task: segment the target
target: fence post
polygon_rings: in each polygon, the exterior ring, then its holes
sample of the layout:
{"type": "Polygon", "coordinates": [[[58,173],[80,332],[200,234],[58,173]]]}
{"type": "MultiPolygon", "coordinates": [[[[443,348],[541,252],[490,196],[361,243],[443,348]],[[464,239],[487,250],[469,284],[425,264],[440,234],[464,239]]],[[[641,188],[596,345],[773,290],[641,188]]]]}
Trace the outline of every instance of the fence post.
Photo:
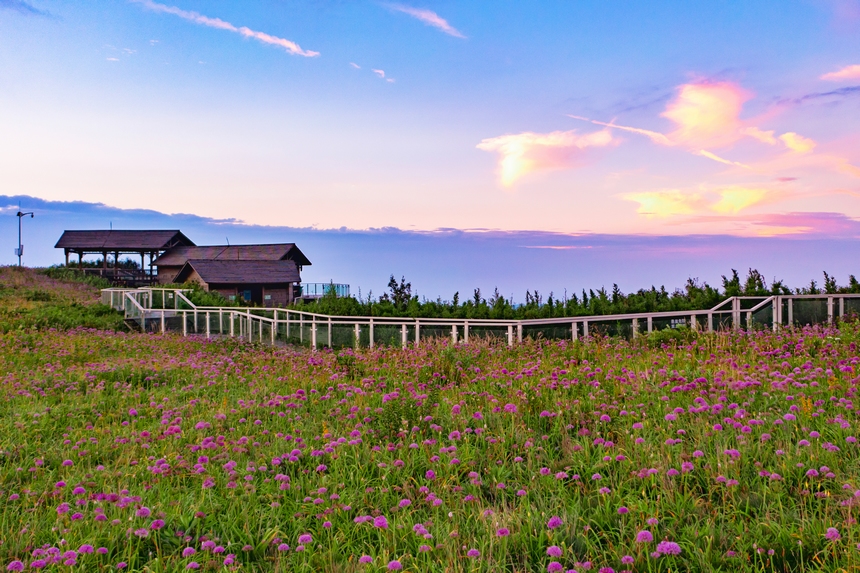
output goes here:
{"type": "Polygon", "coordinates": [[[521,344],[523,341],[523,330],[522,323],[518,323],[517,326],[517,342],[521,344]]]}
{"type": "Polygon", "coordinates": [[[589,336],[588,327],[588,322],[589,321],[585,320],[582,322],[583,326],[583,337],[586,338],[589,336]]]}
{"type": "Polygon", "coordinates": [[[187,312],[183,311],[182,315],[183,329],[183,336],[187,338],[187,312]]]}
{"type": "Polygon", "coordinates": [[[773,332],[777,332],[781,324],[781,313],[782,309],[781,298],[780,296],[774,296],[772,300],[772,328],[773,332]]]}
{"type": "Polygon", "coordinates": [[[571,325],[572,339],[574,341],[578,340],[578,322],[574,321],[571,325]]]}
{"type": "Polygon", "coordinates": [[[652,316],[648,316],[646,320],[646,326],[648,334],[652,333],[653,329],[653,318],[652,316]]]}
{"type": "Polygon", "coordinates": [[[317,350],[317,330],[316,317],[312,315],[311,336],[311,346],[313,350],[317,350]]]}
{"type": "Polygon", "coordinates": [[[219,312],[219,329],[218,331],[219,335],[222,335],[224,330],[223,325],[223,309],[219,307],[218,314],[219,312]]]}
{"type": "Polygon", "coordinates": [[[638,318],[633,318],[632,321],[632,338],[636,338],[638,334],[639,327],[638,318]]]}
{"type": "Polygon", "coordinates": [[[508,327],[508,331],[507,335],[508,341],[508,346],[511,347],[513,346],[513,325],[509,324],[508,327]]]}
{"type": "Polygon", "coordinates": [[[734,296],[732,300],[733,330],[739,330],[741,326],[741,300],[734,296]]]}
{"type": "Polygon", "coordinates": [[[360,328],[359,323],[355,323],[354,326],[355,349],[359,349],[360,347],[360,328]]]}
{"type": "Polygon", "coordinates": [[[230,320],[230,336],[233,337],[235,336],[234,331],[234,325],[235,313],[231,311],[229,316],[230,320]]]}
{"type": "Polygon", "coordinates": [[[746,326],[748,331],[752,331],[753,319],[753,315],[752,311],[747,311],[747,322],[746,326]]]}
{"type": "Polygon", "coordinates": [[[456,324],[453,324],[451,328],[452,328],[451,333],[452,340],[452,344],[457,344],[458,336],[457,328],[456,324]]]}
{"type": "Polygon", "coordinates": [[[252,316],[249,308],[247,311],[248,333],[248,341],[249,343],[253,342],[253,327],[252,316]]]}
{"type": "Polygon", "coordinates": [[[833,324],[834,316],[834,299],[831,295],[827,299],[827,304],[828,324],[831,325],[833,324]]]}
{"type": "Polygon", "coordinates": [[[209,339],[210,337],[210,312],[206,311],[205,315],[206,323],[206,338],[209,339]]]}
{"type": "Polygon", "coordinates": [[[369,348],[373,349],[374,345],[374,327],[373,320],[374,319],[370,318],[369,325],[369,348]]]}
{"type": "Polygon", "coordinates": [[[843,319],[845,313],[844,308],[844,304],[845,300],[844,297],[839,297],[839,315],[840,319],[843,319]]]}
{"type": "Polygon", "coordinates": [[[407,327],[405,323],[401,325],[401,338],[402,348],[406,349],[407,345],[407,340],[408,336],[407,331],[407,327]]]}
{"type": "Polygon", "coordinates": [[[300,320],[300,337],[299,335],[300,340],[300,344],[303,344],[303,340],[304,320],[304,314],[300,314],[299,316],[300,320]]]}
{"type": "Polygon", "coordinates": [[[163,335],[166,331],[165,316],[165,312],[163,309],[161,312],[161,332],[163,335]]]}
{"type": "Polygon", "coordinates": [[[469,325],[468,321],[464,321],[464,343],[467,344],[469,343],[469,325]]]}
{"type": "Polygon", "coordinates": [[[698,330],[697,315],[693,314],[690,318],[691,324],[691,329],[693,332],[697,332],[698,330]]]}
{"type": "Polygon", "coordinates": [[[788,298],[787,302],[788,310],[788,323],[789,327],[794,325],[793,314],[793,298],[788,298]]]}
{"type": "Polygon", "coordinates": [[[289,311],[287,311],[286,316],[286,322],[285,335],[287,340],[289,340],[290,336],[290,315],[289,311]]]}
{"type": "Polygon", "coordinates": [[[277,326],[277,316],[276,311],[275,313],[272,324],[271,323],[270,333],[271,345],[273,346],[275,345],[277,326]]]}
{"type": "Polygon", "coordinates": [[[332,321],[330,317],[328,319],[328,328],[327,339],[328,347],[332,349],[332,321]]]}
{"type": "Polygon", "coordinates": [[[416,347],[419,345],[420,337],[420,324],[418,320],[416,318],[415,325],[415,340],[414,344],[416,347]]]}
{"type": "Polygon", "coordinates": [[[708,332],[711,333],[714,331],[713,318],[713,313],[709,312],[707,316],[708,320],[708,332]]]}
{"type": "Polygon", "coordinates": [[[193,312],[193,316],[194,322],[193,330],[196,335],[197,331],[198,333],[197,309],[196,311],[196,307],[193,312]]]}

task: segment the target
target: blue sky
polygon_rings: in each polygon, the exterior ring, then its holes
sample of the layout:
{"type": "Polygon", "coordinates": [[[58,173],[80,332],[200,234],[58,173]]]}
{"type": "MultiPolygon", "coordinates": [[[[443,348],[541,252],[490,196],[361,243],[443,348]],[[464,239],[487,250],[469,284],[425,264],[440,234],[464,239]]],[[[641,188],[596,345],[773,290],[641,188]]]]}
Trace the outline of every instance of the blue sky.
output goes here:
{"type": "Polygon", "coordinates": [[[0,181],[4,193],[57,201],[85,201],[125,209],[150,209],[274,227],[363,230],[392,227],[404,230],[471,229],[629,236],[818,238],[855,236],[860,213],[860,0],[829,0],[793,2],[464,2],[264,1],[260,2],[0,0],[0,181]]]}

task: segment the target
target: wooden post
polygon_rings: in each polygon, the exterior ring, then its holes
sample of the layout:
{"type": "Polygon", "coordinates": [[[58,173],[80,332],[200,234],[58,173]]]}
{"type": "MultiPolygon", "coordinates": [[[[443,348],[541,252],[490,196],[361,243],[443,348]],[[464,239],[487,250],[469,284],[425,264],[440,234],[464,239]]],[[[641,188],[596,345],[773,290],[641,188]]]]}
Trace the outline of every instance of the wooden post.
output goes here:
{"type": "Polygon", "coordinates": [[[328,319],[328,327],[327,340],[328,348],[332,348],[332,321],[330,317],[328,319]]]}
{"type": "Polygon", "coordinates": [[[523,327],[522,323],[518,323],[517,326],[517,343],[520,344],[523,342],[523,327]]]}
{"type": "Polygon", "coordinates": [[[210,312],[206,311],[205,315],[206,323],[206,328],[205,330],[206,334],[206,338],[209,339],[211,334],[210,329],[210,312]]]}
{"type": "Polygon", "coordinates": [[[711,333],[714,331],[713,318],[713,313],[709,312],[707,316],[708,326],[707,324],[708,332],[711,333]]]}
{"type": "Polygon", "coordinates": [[[793,312],[793,298],[789,298],[787,299],[788,313],[788,323],[789,327],[794,325],[793,312]]]}
{"type": "Polygon", "coordinates": [[[196,306],[193,312],[193,314],[194,323],[193,330],[195,334],[198,332],[198,322],[197,318],[198,314],[196,308],[196,306]]]}
{"type": "Polygon", "coordinates": [[[317,330],[316,317],[312,315],[311,336],[311,346],[313,350],[317,350],[317,330]]]}
{"type": "Polygon", "coordinates": [[[741,328],[741,310],[740,306],[741,301],[737,297],[733,297],[732,301],[733,313],[733,327],[736,331],[741,328]]]}
{"type": "Polygon", "coordinates": [[[513,346],[513,325],[509,324],[508,327],[507,337],[508,339],[508,346],[511,347],[513,346]]]}
{"type": "Polygon", "coordinates": [[[183,336],[186,337],[187,335],[187,312],[183,310],[182,314],[183,330],[183,336]]]}
{"type": "Polygon", "coordinates": [[[639,325],[638,320],[637,318],[633,318],[632,321],[632,338],[636,338],[638,334],[639,325]]]}
{"type": "Polygon", "coordinates": [[[571,325],[572,339],[574,341],[578,340],[579,335],[578,330],[578,322],[574,321],[571,325]]]}
{"type": "Polygon", "coordinates": [[[468,321],[464,321],[464,343],[467,344],[469,343],[469,325],[468,321]]]}
{"type": "Polygon", "coordinates": [[[300,330],[300,334],[299,336],[300,340],[300,344],[303,344],[303,340],[304,320],[304,316],[303,314],[299,314],[300,330]]]}
{"type": "Polygon", "coordinates": [[[420,325],[418,320],[416,318],[415,325],[415,339],[414,344],[416,347],[419,345],[420,337],[420,325]]]}
{"type": "Polygon", "coordinates": [[[844,297],[839,297],[839,315],[840,319],[843,319],[845,314],[844,305],[845,301],[844,297]]]}
{"type": "Polygon", "coordinates": [[[162,308],[161,317],[161,325],[160,323],[161,328],[161,332],[163,335],[166,331],[165,316],[165,312],[162,308]]]}
{"type": "Polygon", "coordinates": [[[273,326],[274,328],[273,343],[274,345],[274,340],[277,336],[278,330],[278,311],[276,308],[273,312],[273,326]]]}
{"type": "Polygon", "coordinates": [[[588,325],[588,321],[584,320],[582,324],[583,324],[583,337],[587,338],[589,336],[588,325]]]}
{"type": "Polygon", "coordinates": [[[231,311],[229,316],[230,328],[230,336],[233,337],[235,336],[235,328],[234,324],[235,318],[235,313],[231,311]]]}
{"type": "Polygon", "coordinates": [[[247,311],[248,337],[248,343],[253,342],[253,329],[252,316],[249,308],[247,311]]]}
{"type": "Polygon", "coordinates": [[[834,321],[834,297],[830,295],[827,299],[827,303],[828,325],[832,325],[834,321]]]}
{"type": "Polygon", "coordinates": [[[355,348],[358,349],[360,348],[360,326],[357,322],[356,324],[355,322],[354,327],[355,348]]]}
{"type": "Polygon", "coordinates": [[[457,328],[456,324],[453,324],[451,328],[452,330],[451,329],[452,344],[457,344],[458,336],[457,328]]]}
{"type": "MultiPolygon", "coordinates": [[[[270,337],[271,345],[274,346],[275,344],[276,334],[277,322],[277,318],[274,318],[273,321],[270,326],[270,337]]],[[[277,316],[275,313],[275,317],[277,316]]]]}
{"type": "Polygon", "coordinates": [[[652,316],[648,316],[646,320],[646,324],[647,332],[648,333],[650,334],[653,330],[653,318],[652,316]]]}
{"type": "Polygon", "coordinates": [[[690,318],[691,324],[691,330],[694,332],[698,331],[698,328],[697,317],[694,313],[690,318]]]}
{"type": "Polygon", "coordinates": [[[401,340],[402,348],[406,349],[408,342],[408,338],[407,327],[405,323],[404,322],[401,326],[401,340]]]}
{"type": "Polygon", "coordinates": [[[374,345],[374,325],[373,320],[374,319],[370,318],[369,325],[369,348],[373,349],[374,345]]]}
{"type": "Polygon", "coordinates": [[[748,331],[753,329],[752,328],[753,320],[753,315],[752,311],[747,311],[747,322],[746,326],[748,331]]]}
{"type": "Polygon", "coordinates": [[[218,311],[219,315],[219,335],[223,335],[223,309],[221,308],[220,307],[218,311]]]}

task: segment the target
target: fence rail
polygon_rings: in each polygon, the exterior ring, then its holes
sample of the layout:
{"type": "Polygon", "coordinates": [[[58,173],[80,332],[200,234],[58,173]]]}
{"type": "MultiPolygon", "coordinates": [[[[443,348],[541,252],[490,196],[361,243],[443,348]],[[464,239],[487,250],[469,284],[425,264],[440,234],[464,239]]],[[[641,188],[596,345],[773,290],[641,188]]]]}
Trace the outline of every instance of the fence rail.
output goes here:
{"type": "Polygon", "coordinates": [[[180,332],[184,335],[228,336],[270,344],[298,343],[312,347],[373,347],[377,345],[416,345],[430,337],[449,337],[455,343],[478,337],[493,337],[503,339],[511,346],[528,338],[576,339],[597,334],[632,337],[666,328],[684,327],[709,332],[726,329],[772,329],[809,324],[831,324],[848,316],[860,314],[860,294],[786,295],[763,297],[730,297],[711,309],[515,320],[501,319],[467,319],[331,316],[289,309],[269,309],[245,307],[214,307],[196,306],[186,296],[187,289],[145,288],[134,289],[111,288],[102,290],[102,302],[124,312],[126,320],[135,323],[143,332],[180,332]]]}

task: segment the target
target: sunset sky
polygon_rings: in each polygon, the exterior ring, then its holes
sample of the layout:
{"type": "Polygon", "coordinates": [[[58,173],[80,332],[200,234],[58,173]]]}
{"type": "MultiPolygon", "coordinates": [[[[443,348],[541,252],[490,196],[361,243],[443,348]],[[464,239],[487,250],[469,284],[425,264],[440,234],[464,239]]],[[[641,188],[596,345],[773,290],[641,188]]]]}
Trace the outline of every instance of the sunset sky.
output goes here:
{"type": "Polygon", "coordinates": [[[588,2],[268,0],[255,2],[0,0],[0,183],[5,194],[234,219],[253,225],[363,229],[393,227],[409,231],[443,229],[615,234],[781,236],[826,235],[857,236],[860,213],[860,1],[736,2],[588,2]]]}

